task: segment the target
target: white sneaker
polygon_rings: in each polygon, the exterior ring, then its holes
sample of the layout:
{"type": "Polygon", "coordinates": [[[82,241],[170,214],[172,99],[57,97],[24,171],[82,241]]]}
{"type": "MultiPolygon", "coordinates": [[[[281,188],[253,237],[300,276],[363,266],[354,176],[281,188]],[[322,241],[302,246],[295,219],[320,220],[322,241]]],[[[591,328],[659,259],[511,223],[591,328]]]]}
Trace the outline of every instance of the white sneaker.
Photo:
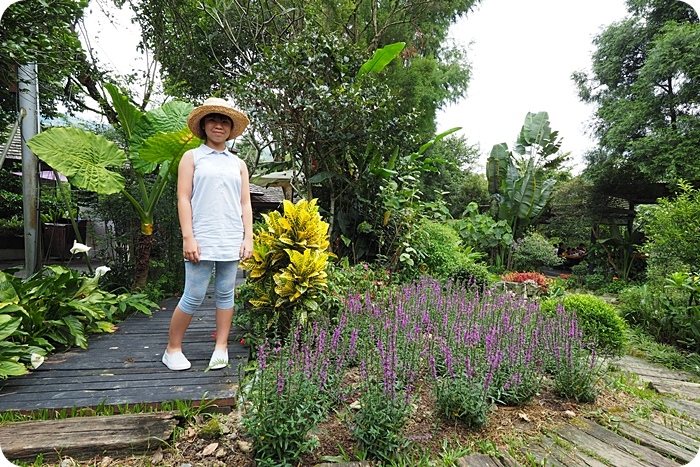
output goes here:
{"type": "Polygon", "coordinates": [[[228,366],[228,350],[214,350],[214,351],[210,360],[208,369],[214,370],[223,368],[228,366]]]}
{"type": "Polygon", "coordinates": [[[190,368],[191,364],[182,352],[176,352],[172,355],[168,355],[166,350],[163,355],[162,362],[171,370],[179,371],[180,370],[186,370],[190,368]]]}

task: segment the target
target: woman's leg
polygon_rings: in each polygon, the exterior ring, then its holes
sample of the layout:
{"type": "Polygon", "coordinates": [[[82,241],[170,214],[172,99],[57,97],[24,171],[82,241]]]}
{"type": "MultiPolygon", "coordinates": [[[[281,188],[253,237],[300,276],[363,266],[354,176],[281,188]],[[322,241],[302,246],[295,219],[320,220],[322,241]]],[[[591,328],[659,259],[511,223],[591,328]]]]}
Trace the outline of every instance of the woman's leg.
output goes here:
{"type": "Polygon", "coordinates": [[[216,305],[216,339],[215,350],[219,350],[223,351],[227,349],[229,336],[234,310],[234,299],[235,283],[238,267],[238,261],[231,261],[221,262],[216,262],[215,281],[216,305]]]}
{"type": "Polygon", "coordinates": [[[185,263],[185,287],[181,298],[172,315],[169,332],[169,340],[166,352],[171,355],[176,352],[182,352],[182,343],[185,333],[188,328],[194,313],[201,304],[204,299],[209,283],[214,262],[210,261],[202,261],[198,263],[193,263],[189,261],[185,263]]]}

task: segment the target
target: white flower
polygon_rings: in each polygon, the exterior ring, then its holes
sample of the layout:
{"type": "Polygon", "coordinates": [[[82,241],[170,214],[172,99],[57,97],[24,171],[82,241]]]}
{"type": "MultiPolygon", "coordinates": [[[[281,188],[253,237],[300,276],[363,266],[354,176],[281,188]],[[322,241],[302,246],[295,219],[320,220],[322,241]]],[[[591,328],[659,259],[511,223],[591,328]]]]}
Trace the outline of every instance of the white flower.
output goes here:
{"type": "Polygon", "coordinates": [[[101,277],[111,270],[109,267],[105,266],[100,266],[95,269],[95,277],[101,277]]]}
{"type": "Polygon", "coordinates": [[[70,250],[71,254],[83,253],[87,253],[91,248],[74,240],[74,242],[73,246],[70,250]]]}
{"type": "Polygon", "coordinates": [[[40,355],[36,353],[33,353],[30,359],[31,365],[33,369],[37,369],[44,361],[44,356],[40,355]]]}

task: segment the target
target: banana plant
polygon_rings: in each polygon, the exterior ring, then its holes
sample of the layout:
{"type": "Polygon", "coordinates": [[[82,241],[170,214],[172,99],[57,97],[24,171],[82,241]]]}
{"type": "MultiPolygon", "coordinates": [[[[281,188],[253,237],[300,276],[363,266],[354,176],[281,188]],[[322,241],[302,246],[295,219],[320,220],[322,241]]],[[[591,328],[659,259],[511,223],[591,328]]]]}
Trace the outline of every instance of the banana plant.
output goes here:
{"type": "Polygon", "coordinates": [[[28,140],[28,145],[38,158],[65,176],[73,186],[103,195],[121,194],[130,202],[139,218],[141,227],[136,248],[136,263],[132,290],[143,289],[147,284],[153,238],[154,210],[168,183],[175,178],[179,161],[184,152],[199,145],[200,141],[187,127],[186,118],[194,106],[180,101],[173,101],[145,113],[130,103],[127,97],[113,85],[105,84],[118,116],[119,126],[125,137],[126,147],[122,149],[104,137],[78,128],[69,127],[53,128],[39,134],[28,140]],[[127,167],[136,179],[137,195],[128,191],[125,177],[119,171],[127,167]],[[147,179],[153,179],[153,183],[147,183],[147,179]],[[153,173],[156,177],[147,177],[153,173]]]}
{"type": "Polygon", "coordinates": [[[516,239],[528,226],[533,224],[542,214],[550,198],[553,187],[556,181],[552,179],[542,181],[539,172],[539,161],[558,151],[559,145],[556,132],[551,131],[546,111],[536,114],[528,113],[514,149],[517,154],[527,156],[521,164],[517,164],[516,158],[505,143],[494,145],[487,161],[488,188],[491,195],[491,213],[496,220],[507,220],[516,239]]]}

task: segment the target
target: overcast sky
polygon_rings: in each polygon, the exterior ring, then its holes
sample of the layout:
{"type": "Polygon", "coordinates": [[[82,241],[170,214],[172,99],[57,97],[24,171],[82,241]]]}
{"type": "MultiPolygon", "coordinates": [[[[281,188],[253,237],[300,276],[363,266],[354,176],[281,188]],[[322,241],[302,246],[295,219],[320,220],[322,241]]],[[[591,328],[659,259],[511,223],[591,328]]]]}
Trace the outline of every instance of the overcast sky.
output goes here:
{"type": "Polygon", "coordinates": [[[552,128],[563,138],[562,151],[571,151],[577,163],[574,172],[581,171],[581,155],[595,144],[586,135],[586,124],[592,115],[593,108],[580,102],[571,75],[574,71],[588,70],[591,62],[592,39],[605,26],[624,18],[627,13],[624,0],[589,0],[585,2],[566,0],[484,0],[481,6],[451,28],[451,36],[461,44],[469,47],[468,56],[473,68],[467,97],[458,104],[445,109],[438,115],[438,132],[460,125],[469,143],[480,145],[483,165],[493,145],[505,142],[511,148],[528,112],[548,111],[552,128]]]}

